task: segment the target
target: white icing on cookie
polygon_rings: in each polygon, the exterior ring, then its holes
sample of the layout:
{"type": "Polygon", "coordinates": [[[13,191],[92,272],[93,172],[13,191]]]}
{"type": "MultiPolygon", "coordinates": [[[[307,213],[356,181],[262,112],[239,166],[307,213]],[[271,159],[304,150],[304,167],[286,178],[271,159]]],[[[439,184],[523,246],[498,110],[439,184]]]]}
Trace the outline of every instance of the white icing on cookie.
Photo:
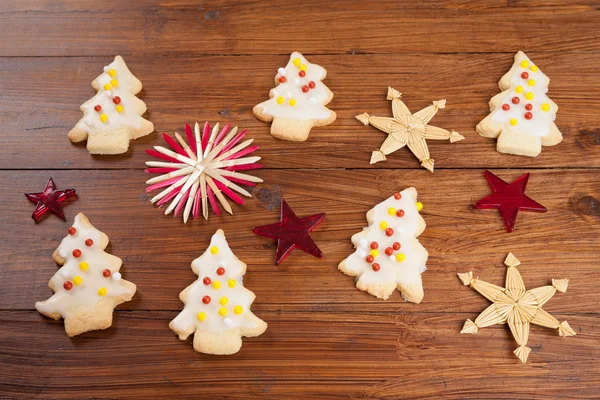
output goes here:
{"type": "Polygon", "coordinates": [[[285,74],[282,74],[280,68],[276,77],[277,81],[280,77],[286,78],[285,82],[278,84],[277,88],[271,89],[271,99],[259,104],[264,114],[276,117],[283,117],[298,120],[306,120],[310,119],[323,120],[328,119],[331,115],[331,111],[323,105],[329,100],[330,92],[328,88],[320,81],[326,77],[326,72],[321,66],[309,63],[299,52],[293,52],[285,69],[285,74]],[[304,85],[308,86],[310,82],[314,82],[315,88],[309,89],[306,93],[301,90],[304,85]],[[304,77],[299,76],[300,66],[306,66],[305,75],[304,77]],[[283,103],[277,102],[282,93],[286,93],[283,97],[283,103]]]}
{"type": "Polygon", "coordinates": [[[510,88],[500,87],[506,90],[498,95],[501,100],[500,107],[494,110],[491,115],[492,121],[503,124],[503,129],[517,133],[540,137],[548,135],[559,107],[545,94],[548,90],[549,79],[524,53],[520,52],[516,55],[513,67],[501,81],[501,85],[510,85],[510,88]],[[530,113],[531,119],[526,119],[526,113],[530,113]],[[526,96],[533,96],[529,100],[526,96]],[[518,103],[513,102],[516,97],[518,103]]]}
{"type": "Polygon", "coordinates": [[[73,226],[76,230],[75,235],[68,234],[62,241],[57,250],[60,257],[66,260],[63,265],[51,279],[51,286],[56,293],[46,301],[36,303],[36,308],[45,314],[58,313],[64,318],[72,310],[82,308],[92,310],[97,303],[104,297],[118,297],[126,293],[133,295],[135,291],[135,286],[124,280],[116,281],[103,275],[103,271],[107,269],[113,273],[120,275],[121,260],[117,257],[106,252],[100,247],[102,242],[101,237],[102,233],[93,227],[82,224],[82,217],[79,213],[75,218],[73,226]],[[72,286],[68,291],[64,286],[65,282],[71,282],[72,286]],[[91,239],[94,243],[89,247],[85,243],[86,239],[91,239]],[[74,250],[80,250],[81,254],[78,258],[73,255],[74,250]],[[106,289],[104,296],[99,294],[99,289],[106,289]]]}
{"type": "Polygon", "coordinates": [[[255,298],[254,293],[243,287],[241,278],[245,273],[247,266],[235,256],[229,247],[224,235],[217,232],[212,237],[209,248],[199,257],[192,262],[192,269],[198,276],[198,280],[192,284],[182,293],[185,306],[183,310],[170,324],[171,328],[177,332],[221,332],[232,329],[245,327],[254,329],[257,319],[250,310],[250,306],[255,298]],[[223,275],[218,274],[219,264],[225,265],[223,275]],[[206,296],[210,297],[210,301],[207,305],[203,300],[206,296]],[[207,285],[203,278],[209,278],[211,282],[207,285]],[[199,320],[199,313],[203,313],[204,320],[199,320]],[[227,310],[223,315],[219,312],[223,310],[227,310]],[[217,281],[220,288],[214,287],[217,281]],[[213,249],[219,249],[215,255],[213,249]],[[248,318],[249,314],[254,318],[248,318]]]}
{"type": "Polygon", "coordinates": [[[366,229],[354,235],[351,240],[357,250],[340,264],[340,268],[344,273],[357,277],[357,287],[381,298],[386,298],[399,286],[405,289],[414,285],[422,291],[421,274],[425,269],[428,253],[416,238],[424,228],[425,224],[418,211],[416,199],[417,194],[415,188],[409,188],[400,193],[399,199],[394,195],[376,206],[367,215],[369,225],[366,229]],[[367,250],[363,250],[366,241],[368,245],[367,250]]]}
{"type": "Polygon", "coordinates": [[[91,135],[106,132],[112,132],[121,127],[125,127],[137,129],[141,128],[144,120],[141,116],[146,110],[145,103],[135,96],[136,92],[131,89],[136,89],[137,79],[129,70],[121,58],[117,58],[110,65],[104,68],[104,72],[94,80],[99,86],[95,96],[81,105],[80,109],[85,117],[75,126],[91,135]],[[121,101],[118,105],[113,101],[115,97],[119,97],[121,101]],[[106,115],[107,121],[100,120],[102,115],[106,115]],[[100,112],[95,110],[95,106],[101,106],[100,112]],[[117,110],[118,106],[122,106],[122,113],[117,110]]]}

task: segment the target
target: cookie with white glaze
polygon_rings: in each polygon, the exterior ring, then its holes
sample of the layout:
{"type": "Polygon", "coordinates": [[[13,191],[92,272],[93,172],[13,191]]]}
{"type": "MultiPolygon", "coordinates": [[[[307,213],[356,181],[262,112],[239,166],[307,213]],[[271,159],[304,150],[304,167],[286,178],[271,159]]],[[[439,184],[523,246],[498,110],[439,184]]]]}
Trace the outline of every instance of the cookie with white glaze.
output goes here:
{"type": "Polygon", "coordinates": [[[269,94],[270,99],[257,105],[253,109],[254,115],[259,119],[266,122],[272,122],[271,129],[271,134],[280,139],[299,142],[307,140],[312,127],[328,125],[335,121],[336,113],[325,106],[333,99],[333,93],[321,81],[325,79],[327,72],[323,67],[309,62],[298,52],[293,52],[288,63],[285,68],[279,68],[275,78],[276,87],[272,89],[269,94]]]}
{"type": "Polygon", "coordinates": [[[499,88],[503,91],[492,98],[489,103],[491,113],[477,125],[476,130],[481,136],[489,138],[497,138],[497,151],[504,153],[534,157],[540,154],[542,146],[554,146],[562,141],[562,135],[554,122],[559,107],[546,95],[550,79],[520,50],[515,56],[513,66],[502,78],[499,83],[499,88]]]}
{"type": "Polygon", "coordinates": [[[95,96],[81,105],[80,109],[83,114],[82,118],[68,134],[68,138],[74,143],[83,141],[87,139],[87,149],[92,154],[118,154],[125,153],[128,149],[130,140],[149,135],[154,129],[153,124],[141,116],[147,109],[145,103],[136,96],[142,89],[142,84],[130,71],[121,56],[116,56],[113,62],[104,68],[104,72],[92,82],[92,86],[97,92],[95,96]]]}
{"type": "Polygon", "coordinates": [[[355,277],[357,288],[385,301],[397,288],[405,300],[416,303],[420,303],[424,295],[421,273],[425,271],[428,254],[426,250],[419,242],[417,238],[425,229],[426,224],[419,212],[422,207],[421,203],[417,202],[417,190],[412,187],[390,197],[370,210],[366,215],[369,226],[362,231],[352,236],[351,241],[357,250],[338,265],[338,269],[347,275],[355,277]]]}
{"type": "Polygon", "coordinates": [[[83,213],[78,213],[66,236],[53,254],[53,258],[61,267],[49,281],[49,288],[56,293],[47,300],[38,302],[34,305],[40,313],[56,320],[63,318],[67,336],[74,336],[88,331],[105,329],[111,326],[114,308],[120,304],[131,300],[136,291],[136,285],[121,278],[120,270],[122,262],[120,258],[104,252],[109,240],[106,234],[97,230],[83,213]]]}
{"type": "Polygon", "coordinates": [[[199,276],[197,280],[181,292],[179,298],[185,305],[183,310],[168,325],[182,340],[186,340],[190,334],[194,334],[193,347],[197,352],[218,355],[230,355],[238,352],[242,345],[241,337],[255,337],[265,332],[267,324],[252,313],[250,307],[255,298],[255,294],[243,286],[243,276],[246,271],[246,265],[233,254],[226,240],[223,230],[219,229],[212,237],[209,247],[203,254],[192,262],[192,271],[199,276]]]}

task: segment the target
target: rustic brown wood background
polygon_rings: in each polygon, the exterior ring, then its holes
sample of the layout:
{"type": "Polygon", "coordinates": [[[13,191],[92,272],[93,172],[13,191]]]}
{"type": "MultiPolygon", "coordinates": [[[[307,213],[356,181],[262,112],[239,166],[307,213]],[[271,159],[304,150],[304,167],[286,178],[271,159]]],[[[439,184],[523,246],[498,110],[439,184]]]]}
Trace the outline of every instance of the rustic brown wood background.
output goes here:
{"type": "Polygon", "coordinates": [[[600,2],[596,1],[343,1],[306,0],[294,2],[80,0],[62,1],[5,0],[0,3],[0,224],[0,398],[28,399],[393,399],[456,398],[483,399],[600,398],[599,270],[600,266],[600,2]],[[186,121],[231,122],[247,129],[259,145],[265,168],[257,174],[265,180],[245,207],[235,206],[235,215],[183,224],[180,218],[166,217],[149,203],[145,191],[144,150],[163,142],[158,133],[181,131],[186,121]],[[41,316],[34,308],[35,301],[49,298],[48,281],[57,268],[50,257],[76,213],[82,211],[111,239],[110,251],[124,260],[123,276],[139,285],[134,300],[118,307],[112,328],[68,339],[61,323],[41,316]],[[245,339],[240,353],[226,358],[197,354],[189,341],[180,341],[166,326],[182,307],[177,294],[195,279],[189,263],[204,251],[214,230],[224,228],[234,252],[249,265],[244,284],[258,295],[252,309],[270,326],[259,338],[245,339]],[[427,228],[420,240],[430,253],[423,304],[405,303],[397,293],[384,302],[355,289],[353,279],[338,272],[336,265],[352,251],[350,236],[365,226],[365,212],[393,192],[414,185],[418,189],[427,228]],[[510,68],[515,51],[524,50],[551,79],[549,95],[560,107],[557,121],[565,140],[534,159],[496,153],[495,141],[479,137],[473,128],[488,112],[488,100],[498,92],[497,81],[510,68]],[[473,270],[488,282],[504,284],[503,259],[510,250],[522,261],[521,270],[528,288],[548,284],[551,278],[571,278],[568,291],[553,298],[544,308],[575,328],[578,336],[561,339],[554,331],[533,326],[529,343],[533,350],[526,366],[511,354],[516,345],[505,326],[488,327],[475,336],[459,335],[464,319],[477,317],[488,301],[460,283],[455,273],[473,270]],[[125,156],[91,157],[82,145],[71,145],[65,135],[80,117],[79,105],[92,96],[91,80],[119,53],[145,85],[141,95],[158,132],[134,142],[125,156]],[[251,107],[266,98],[274,75],[295,49],[329,70],[326,83],[336,95],[330,106],[339,114],[334,125],[314,130],[306,144],[278,141],[269,135],[269,126],[253,117],[251,107]],[[369,166],[370,152],[382,143],[385,135],[354,120],[361,111],[391,116],[391,106],[385,97],[388,84],[403,92],[407,105],[415,111],[442,97],[449,105],[434,118],[435,125],[460,131],[467,139],[455,144],[429,143],[437,168],[432,175],[404,148],[385,162],[369,166]],[[252,234],[251,227],[278,221],[278,196],[283,195],[299,216],[326,211],[327,219],[312,235],[326,256],[319,260],[296,250],[280,268],[273,265],[275,243],[252,234]],[[505,233],[497,211],[472,211],[471,204],[490,192],[482,174],[486,167],[507,181],[531,171],[528,194],[549,209],[547,214],[520,213],[515,233],[505,233]],[[80,199],[66,206],[67,223],[51,215],[37,225],[29,218],[34,207],[22,195],[42,188],[50,175],[61,188],[76,187],[80,199]]]}

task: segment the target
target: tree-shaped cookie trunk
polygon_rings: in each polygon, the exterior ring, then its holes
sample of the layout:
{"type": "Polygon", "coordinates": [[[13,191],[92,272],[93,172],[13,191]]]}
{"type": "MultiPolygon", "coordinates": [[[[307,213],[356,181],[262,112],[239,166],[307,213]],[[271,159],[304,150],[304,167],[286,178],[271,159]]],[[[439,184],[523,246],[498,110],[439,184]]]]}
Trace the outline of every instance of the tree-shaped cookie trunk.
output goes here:
{"type": "Polygon", "coordinates": [[[105,329],[111,326],[114,307],[122,303],[131,300],[136,291],[136,285],[121,278],[120,270],[122,262],[120,258],[104,252],[109,240],[106,234],[97,230],[83,213],[79,213],[75,218],[73,225],[69,228],[68,233],[54,253],[53,258],[61,267],[49,281],[49,288],[56,293],[47,300],[35,303],[37,311],[53,319],[63,318],[65,322],[65,331],[69,337],[93,330],[105,329]]]}
{"type": "Polygon", "coordinates": [[[150,134],[154,129],[153,123],[140,116],[146,112],[146,104],[136,96],[142,89],[142,83],[132,74],[121,56],[116,56],[113,62],[104,68],[104,72],[92,82],[92,86],[97,92],[95,96],[80,106],[83,116],[73,129],[67,135],[72,142],[80,142],[87,139],[87,149],[92,154],[120,154],[128,151],[129,141],[150,134]]]}
{"type": "Polygon", "coordinates": [[[424,230],[426,225],[419,212],[423,205],[417,201],[417,190],[411,187],[390,197],[370,210],[366,215],[369,226],[362,231],[352,236],[351,241],[357,250],[339,264],[338,268],[347,275],[356,277],[356,284],[357,288],[379,298],[387,299],[396,289],[400,291],[405,300],[419,304],[424,296],[421,273],[425,271],[428,254],[426,250],[419,242],[417,238],[424,230]]]}
{"type": "Polygon", "coordinates": [[[562,135],[554,122],[559,107],[546,95],[550,79],[520,50],[515,56],[513,66],[502,78],[499,83],[499,88],[503,91],[495,96],[490,100],[490,114],[476,126],[476,130],[482,137],[497,138],[497,151],[504,153],[534,157],[540,154],[542,146],[554,146],[562,141],[562,135]]]}
{"type": "Polygon", "coordinates": [[[336,119],[336,113],[325,107],[333,98],[333,94],[326,85],[320,82],[326,78],[327,71],[319,65],[309,63],[299,52],[293,52],[288,63],[285,68],[279,68],[275,78],[276,87],[272,89],[269,94],[270,99],[255,106],[253,110],[256,117],[266,122],[272,122],[271,129],[271,134],[280,139],[294,141],[306,141],[313,126],[322,126],[330,124],[336,119]]]}
{"type": "Polygon", "coordinates": [[[254,293],[244,287],[242,278],[246,271],[246,265],[235,256],[229,247],[223,231],[219,229],[212,237],[209,248],[199,257],[192,262],[192,270],[199,278],[180,293],[180,299],[185,305],[184,309],[170,322],[169,327],[184,341],[190,334],[194,334],[193,346],[196,351],[202,353],[220,355],[234,354],[240,350],[242,343],[241,337],[253,337],[261,335],[267,329],[267,324],[252,313],[250,307],[255,298],[254,293]]]}

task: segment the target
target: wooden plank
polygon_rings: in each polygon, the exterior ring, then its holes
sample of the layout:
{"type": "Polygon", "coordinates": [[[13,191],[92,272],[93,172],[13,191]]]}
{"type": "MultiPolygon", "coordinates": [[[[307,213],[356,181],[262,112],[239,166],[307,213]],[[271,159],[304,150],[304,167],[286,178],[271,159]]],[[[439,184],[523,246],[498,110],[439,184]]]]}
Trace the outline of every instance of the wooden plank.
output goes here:
{"type": "MultiPolygon", "coordinates": [[[[266,170],[258,173],[265,181],[244,207],[234,206],[235,216],[215,216],[184,225],[180,218],[166,217],[148,202],[149,197],[144,193],[147,175],[140,171],[0,171],[0,180],[8,190],[0,193],[0,204],[4,205],[3,231],[0,235],[0,257],[5,261],[0,273],[0,281],[9,283],[0,294],[0,310],[32,310],[35,302],[52,295],[46,284],[57,269],[50,256],[64,235],[76,212],[84,212],[96,227],[108,234],[111,241],[110,252],[124,260],[124,277],[138,284],[139,291],[134,300],[121,306],[123,310],[177,310],[182,307],[177,294],[195,279],[189,264],[204,251],[214,231],[219,227],[224,230],[236,255],[250,266],[244,283],[257,294],[256,309],[271,311],[284,310],[309,311],[322,308],[343,312],[437,312],[441,310],[477,313],[485,308],[487,301],[461,285],[455,273],[473,270],[487,281],[503,285],[506,268],[501,263],[510,250],[523,262],[523,276],[528,287],[548,285],[551,278],[571,278],[568,292],[557,296],[549,305],[549,310],[564,313],[596,313],[600,295],[595,285],[600,256],[596,245],[600,233],[598,203],[600,192],[598,170],[560,170],[534,171],[530,179],[527,194],[550,209],[546,214],[520,212],[516,232],[505,233],[501,218],[495,210],[472,210],[470,205],[490,192],[481,170],[444,170],[431,174],[424,170],[266,170]],[[337,271],[337,264],[353,251],[350,237],[366,225],[365,212],[396,191],[410,186],[418,187],[419,198],[425,205],[423,214],[428,226],[419,240],[431,254],[424,274],[425,298],[421,305],[406,304],[397,293],[386,302],[356,290],[353,279],[337,271]],[[279,267],[274,267],[275,243],[251,233],[252,227],[278,221],[277,188],[299,216],[327,212],[326,220],[312,235],[325,254],[323,259],[317,259],[297,250],[279,267]],[[60,187],[76,187],[79,200],[66,206],[67,224],[52,215],[36,226],[29,217],[34,207],[20,193],[40,190],[50,174],[60,187]],[[327,189],[315,190],[314,182],[326,183],[327,189]]],[[[501,171],[497,174],[509,182],[521,175],[525,170],[501,171]]]]}
{"type": "MultiPolygon", "coordinates": [[[[274,139],[269,133],[269,125],[257,120],[251,113],[252,107],[267,97],[276,68],[287,61],[287,56],[161,57],[128,56],[126,60],[145,86],[141,98],[148,104],[149,116],[159,132],[182,131],[185,123],[194,121],[231,122],[245,128],[261,147],[258,152],[267,168],[420,168],[418,161],[406,148],[394,153],[383,163],[369,165],[370,154],[383,143],[386,136],[374,128],[364,126],[353,118],[361,112],[385,116],[391,115],[391,104],[386,99],[387,85],[403,91],[406,104],[415,111],[440,98],[447,98],[447,107],[438,113],[432,122],[437,126],[458,130],[467,139],[458,143],[436,142],[429,144],[437,168],[572,167],[599,167],[600,117],[596,111],[600,106],[600,53],[529,53],[552,79],[549,94],[560,107],[556,122],[566,138],[560,145],[545,149],[537,158],[511,156],[497,153],[495,140],[480,137],[475,131],[476,124],[488,114],[488,100],[499,91],[496,83],[512,64],[512,54],[458,54],[454,55],[422,54],[313,56],[310,60],[325,66],[329,72],[325,82],[336,95],[330,106],[339,114],[333,125],[314,129],[306,143],[293,143],[274,139]]],[[[0,168],[21,169],[71,168],[142,169],[149,158],[143,150],[164,142],[158,132],[134,142],[129,152],[120,156],[90,157],[83,144],[73,146],[65,136],[80,118],[79,105],[94,95],[89,83],[113,57],[79,58],[0,58],[0,80],[5,88],[0,93],[0,144],[5,151],[0,159],[0,168]],[[48,149],[43,156],[36,149],[48,149]]]]}
{"type": "Polygon", "coordinates": [[[190,341],[181,341],[166,327],[177,312],[117,312],[113,328],[69,339],[64,334],[61,323],[44,320],[34,311],[6,312],[0,314],[0,351],[3,355],[0,365],[0,393],[9,397],[45,399],[95,398],[164,399],[182,396],[186,398],[237,399],[283,398],[297,400],[309,398],[322,399],[478,398],[483,399],[544,397],[578,399],[594,399],[600,380],[598,314],[556,316],[575,322],[580,329],[576,337],[562,338],[555,333],[540,327],[532,328],[529,344],[533,348],[528,364],[522,365],[512,354],[515,345],[506,326],[484,328],[477,336],[458,334],[462,323],[471,314],[453,313],[366,313],[358,311],[341,313],[325,310],[300,312],[287,308],[277,311],[262,312],[261,316],[270,323],[267,332],[258,338],[246,339],[240,352],[234,356],[220,357],[198,354],[193,351],[190,341]]]}
{"type": "Polygon", "coordinates": [[[600,10],[597,1],[408,1],[262,2],[167,0],[162,1],[7,0],[0,2],[0,172],[2,214],[0,218],[0,399],[70,399],[75,398],[356,400],[545,398],[598,399],[600,345],[597,279],[600,206],[600,115],[600,37],[596,34],[600,10]],[[127,155],[92,158],[82,145],[71,146],[65,135],[80,117],[79,105],[94,95],[89,83],[116,54],[122,54],[145,86],[141,96],[158,131],[181,132],[186,121],[230,121],[250,130],[266,168],[256,173],[265,180],[244,207],[234,206],[235,215],[184,224],[150,205],[145,191],[144,150],[163,142],[157,132],[134,143],[127,155]],[[139,286],[134,300],[118,307],[112,328],[69,339],[64,333],[63,322],[50,320],[34,310],[33,302],[50,296],[47,282],[57,268],[50,256],[79,210],[111,238],[110,252],[124,259],[124,276],[139,286]],[[241,352],[228,358],[196,354],[188,341],[180,341],[166,326],[182,307],[177,294],[196,278],[189,265],[204,249],[216,228],[224,228],[234,252],[249,265],[244,284],[258,295],[252,309],[270,325],[265,335],[245,340],[241,352]],[[337,263],[353,251],[349,238],[365,226],[365,212],[393,192],[414,185],[418,188],[427,228],[419,240],[431,253],[424,276],[425,298],[419,305],[404,302],[397,293],[384,302],[355,289],[353,279],[338,272],[337,263]],[[473,128],[488,112],[488,103],[518,49],[525,50],[551,79],[549,95],[560,107],[557,122],[566,140],[534,159],[496,153],[494,140],[480,138],[473,128]],[[524,366],[511,354],[516,346],[506,326],[488,327],[475,336],[458,334],[466,318],[474,319],[489,303],[458,280],[456,273],[471,270],[489,283],[503,284],[506,268],[501,264],[508,250],[518,255],[526,287],[546,286],[552,278],[570,278],[568,292],[558,294],[544,307],[561,321],[567,319],[578,335],[567,339],[541,327],[532,327],[529,344],[534,349],[524,366]],[[335,124],[314,130],[308,142],[297,144],[272,139],[268,125],[253,118],[251,107],[266,98],[275,72],[295,49],[329,70],[326,83],[336,95],[330,107],[339,114],[335,124]],[[388,84],[400,90],[412,111],[445,97],[449,105],[431,122],[461,132],[467,140],[456,144],[430,144],[437,171],[430,175],[405,148],[373,167],[367,163],[371,152],[382,144],[385,135],[353,119],[360,112],[386,116],[392,113],[385,96],[388,84]],[[275,243],[252,234],[251,227],[277,221],[279,196],[283,195],[299,216],[326,211],[327,219],[311,234],[326,255],[318,260],[296,250],[281,267],[274,267],[275,243]],[[515,233],[505,233],[497,211],[473,211],[469,205],[490,192],[482,173],[487,167],[509,182],[528,170],[532,173],[527,194],[550,209],[546,214],[520,213],[515,233]],[[66,206],[67,223],[52,215],[37,225],[29,219],[34,207],[20,193],[40,190],[51,175],[60,187],[76,187],[80,199],[66,206]]]}
{"type": "Polygon", "coordinates": [[[287,54],[293,49],[312,54],[369,53],[407,53],[512,52],[524,46],[531,51],[559,52],[568,51],[596,51],[600,49],[600,40],[595,33],[600,12],[595,1],[589,0],[564,2],[559,0],[528,2],[468,2],[456,0],[438,2],[381,0],[376,4],[346,0],[329,3],[325,9],[319,0],[307,0],[297,3],[279,1],[257,2],[214,1],[200,3],[190,0],[133,3],[111,0],[100,2],[90,0],[64,1],[58,4],[34,0],[8,0],[0,3],[0,54],[8,56],[64,56],[130,54],[166,55],[171,54],[287,54]]]}

